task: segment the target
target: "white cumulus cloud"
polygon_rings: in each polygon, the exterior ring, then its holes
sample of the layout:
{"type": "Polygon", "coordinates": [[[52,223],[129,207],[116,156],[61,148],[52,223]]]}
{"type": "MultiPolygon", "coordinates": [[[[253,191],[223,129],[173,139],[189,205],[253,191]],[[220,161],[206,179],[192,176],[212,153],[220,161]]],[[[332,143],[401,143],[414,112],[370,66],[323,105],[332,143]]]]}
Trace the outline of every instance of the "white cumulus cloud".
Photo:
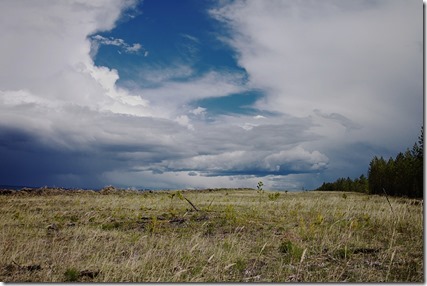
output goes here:
{"type": "MultiPolygon", "coordinates": [[[[96,35],[91,37],[91,57],[95,57],[101,45],[110,45],[119,47],[121,50],[127,53],[132,54],[137,53],[144,48],[142,46],[140,43],[135,43],[131,45],[125,42],[123,39],[111,37],[107,38],[100,35],[96,35]]],[[[148,52],[149,51],[144,51],[144,54],[148,52]]]]}
{"type": "MultiPolygon", "coordinates": [[[[311,118],[313,126],[309,130],[319,135],[319,139],[302,145],[326,154],[330,159],[330,174],[337,176],[357,176],[363,163],[366,167],[373,155],[392,156],[410,146],[416,141],[423,119],[423,86],[422,57],[423,6],[421,1],[411,0],[407,1],[391,0],[367,1],[279,1],[224,1],[210,11],[211,16],[218,20],[228,32],[227,36],[221,35],[220,39],[236,51],[238,64],[248,72],[249,86],[262,90],[265,96],[259,99],[255,106],[259,109],[297,118],[311,118]],[[354,162],[352,169],[350,161],[354,162]]],[[[257,123],[248,122],[243,128],[250,129],[257,123]]]]}

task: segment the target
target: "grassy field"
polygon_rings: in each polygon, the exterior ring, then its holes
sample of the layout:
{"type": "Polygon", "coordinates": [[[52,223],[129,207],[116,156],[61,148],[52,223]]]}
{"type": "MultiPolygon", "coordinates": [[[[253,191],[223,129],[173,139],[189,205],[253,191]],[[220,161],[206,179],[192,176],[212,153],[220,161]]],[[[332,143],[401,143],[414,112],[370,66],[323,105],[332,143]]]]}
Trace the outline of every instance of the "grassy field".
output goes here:
{"type": "Polygon", "coordinates": [[[99,193],[89,191],[65,192],[22,192],[0,196],[0,281],[11,282],[74,282],[244,282],[423,282],[423,206],[419,201],[400,198],[390,198],[391,207],[385,197],[353,193],[319,192],[277,193],[252,190],[204,190],[206,191],[154,192],[103,191],[99,193]]]}

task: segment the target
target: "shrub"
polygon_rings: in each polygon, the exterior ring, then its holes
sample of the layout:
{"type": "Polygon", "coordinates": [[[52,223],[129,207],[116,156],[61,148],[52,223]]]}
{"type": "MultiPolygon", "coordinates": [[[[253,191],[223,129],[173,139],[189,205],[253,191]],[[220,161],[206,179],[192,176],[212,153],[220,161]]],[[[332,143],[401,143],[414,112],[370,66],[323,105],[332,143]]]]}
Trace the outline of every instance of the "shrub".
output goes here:
{"type": "Polygon", "coordinates": [[[263,189],[263,185],[264,185],[262,181],[259,181],[257,185],[257,191],[258,193],[262,193],[264,190],[263,189]]]}
{"type": "Polygon", "coordinates": [[[275,201],[276,200],[280,197],[280,193],[278,192],[277,192],[273,194],[269,194],[268,196],[271,201],[275,201]]]}
{"type": "Polygon", "coordinates": [[[79,276],[79,271],[77,269],[73,268],[69,268],[65,271],[64,275],[65,277],[65,281],[70,282],[74,282],[78,280],[79,276]]]}

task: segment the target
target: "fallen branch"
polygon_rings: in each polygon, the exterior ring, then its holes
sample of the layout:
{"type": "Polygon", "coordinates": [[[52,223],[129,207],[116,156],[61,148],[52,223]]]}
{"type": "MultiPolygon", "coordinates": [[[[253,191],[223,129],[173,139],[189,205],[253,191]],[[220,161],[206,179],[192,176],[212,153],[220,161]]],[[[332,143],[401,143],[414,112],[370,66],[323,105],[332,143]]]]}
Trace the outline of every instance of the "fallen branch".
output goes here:
{"type": "Polygon", "coordinates": [[[210,208],[210,207],[212,204],[215,198],[215,196],[210,203],[208,207],[209,210],[210,208]]]}
{"type": "Polygon", "coordinates": [[[394,214],[394,211],[390,202],[388,198],[388,196],[384,188],[383,189],[383,193],[384,191],[387,200],[389,204],[393,214],[394,214]]]}
{"type": "Polygon", "coordinates": [[[197,209],[197,208],[190,200],[183,196],[184,199],[197,211],[199,211],[199,209],[197,209]]]}

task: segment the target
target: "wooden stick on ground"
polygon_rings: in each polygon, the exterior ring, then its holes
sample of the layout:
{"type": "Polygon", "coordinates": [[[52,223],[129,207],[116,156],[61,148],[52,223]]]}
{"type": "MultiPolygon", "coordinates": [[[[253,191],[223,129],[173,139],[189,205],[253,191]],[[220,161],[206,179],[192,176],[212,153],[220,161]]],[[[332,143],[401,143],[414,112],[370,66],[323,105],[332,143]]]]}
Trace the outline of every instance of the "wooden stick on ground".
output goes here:
{"type": "Polygon", "coordinates": [[[199,209],[197,209],[197,208],[190,200],[183,196],[184,199],[197,211],[199,211],[199,209]]]}
{"type": "Polygon", "coordinates": [[[388,198],[388,196],[384,188],[383,189],[383,193],[384,191],[387,200],[394,215],[394,211],[390,202],[388,198]]]}

